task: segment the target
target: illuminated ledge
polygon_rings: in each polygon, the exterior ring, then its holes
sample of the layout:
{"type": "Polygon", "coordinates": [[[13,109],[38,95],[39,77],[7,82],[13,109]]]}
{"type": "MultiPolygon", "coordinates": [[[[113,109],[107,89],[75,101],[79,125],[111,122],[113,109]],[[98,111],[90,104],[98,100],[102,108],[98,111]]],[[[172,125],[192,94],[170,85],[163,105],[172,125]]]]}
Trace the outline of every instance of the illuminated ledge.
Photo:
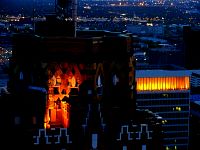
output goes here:
{"type": "Polygon", "coordinates": [[[142,90],[144,91],[140,90],[141,91],[137,90],[137,94],[145,94],[158,93],[167,93],[165,92],[170,93],[178,93],[176,92],[181,93],[189,93],[190,92],[189,88],[188,90],[178,89],[180,90],[177,89],[175,90],[142,90]]]}
{"type": "Polygon", "coordinates": [[[136,81],[137,87],[137,91],[164,91],[181,90],[189,90],[190,88],[190,78],[187,76],[178,76],[174,77],[149,77],[137,78],[136,81]]]}
{"type": "Polygon", "coordinates": [[[177,91],[175,90],[181,91],[185,91],[190,90],[190,77],[193,71],[191,70],[136,70],[136,74],[137,90],[139,92],[164,91],[177,91]]]}

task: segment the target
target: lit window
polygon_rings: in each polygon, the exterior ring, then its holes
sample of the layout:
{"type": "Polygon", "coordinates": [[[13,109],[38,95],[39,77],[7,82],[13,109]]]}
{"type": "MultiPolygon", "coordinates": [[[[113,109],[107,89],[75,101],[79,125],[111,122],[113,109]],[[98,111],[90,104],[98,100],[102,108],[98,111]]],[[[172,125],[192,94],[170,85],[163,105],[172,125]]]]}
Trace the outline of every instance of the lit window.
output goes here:
{"type": "Polygon", "coordinates": [[[113,76],[113,85],[116,86],[119,81],[119,79],[116,74],[113,76]]]}
{"type": "Polygon", "coordinates": [[[20,80],[23,80],[23,72],[20,72],[20,78],[19,76],[20,80]]]}
{"type": "Polygon", "coordinates": [[[101,87],[102,85],[101,76],[99,74],[97,81],[97,87],[101,87]]]}
{"type": "Polygon", "coordinates": [[[76,86],[76,80],[74,76],[73,76],[71,80],[71,86],[74,87],[76,86]]]}

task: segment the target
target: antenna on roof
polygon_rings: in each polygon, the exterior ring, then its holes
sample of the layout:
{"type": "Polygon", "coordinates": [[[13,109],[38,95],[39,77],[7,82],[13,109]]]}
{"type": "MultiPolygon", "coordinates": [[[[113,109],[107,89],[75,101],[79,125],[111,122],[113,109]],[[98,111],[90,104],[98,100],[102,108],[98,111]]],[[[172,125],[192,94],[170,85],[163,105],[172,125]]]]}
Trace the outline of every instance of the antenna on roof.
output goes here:
{"type": "Polygon", "coordinates": [[[70,1],[68,0],[56,0],[56,2],[57,2],[55,7],[56,9],[56,11],[57,19],[61,20],[65,20],[67,16],[68,17],[69,17],[68,10],[67,9],[69,8],[67,8],[69,4],[70,1]]]}
{"type": "Polygon", "coordinates": [[[55,0],[55,9],[57,17],[57,19],[61,20],[65,20],[73,22],[74,25],[73,25],[75,29],[73,30],[75,30],[74,35],[75,38],[76,36],[76,23],[77,19],[76,21],[77,15],[77,0],[55,0]]]}

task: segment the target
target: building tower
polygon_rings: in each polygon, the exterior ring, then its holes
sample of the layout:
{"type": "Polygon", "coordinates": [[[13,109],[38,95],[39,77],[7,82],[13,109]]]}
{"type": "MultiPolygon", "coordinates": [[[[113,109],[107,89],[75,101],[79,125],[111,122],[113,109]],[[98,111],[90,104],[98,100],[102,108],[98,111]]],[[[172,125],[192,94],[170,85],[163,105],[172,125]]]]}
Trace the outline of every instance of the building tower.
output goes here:
{"type": "Polygon", "coordinates": [[[81,150],[107,150],[114,149],[118,150],[136,148],[136,149],[149,150],[153,149],[162,150],[162,127],[161,121],[162,119],[149,111],[136,110],[135,103],[136,93],[135,70],[135,60],[131,54],[132,46],[132,39],[131,34],[103,31],[75,31],[73,22],[67,19],[62,19],[62,14],[68,12],[61,9],[69,4],[65,1],[57,1],[58,7],[55,14],[46,16],[46,21],[36,23],[36,29],[34,34],[17,34],[13,35],[13,54],[10,63],[10,78],[8,86],[10,94],[4,97],[5,103],[9,101],[10,105],[8,116],[10,120],[9,134],[16,147],[27,149],[58,149],[81,150]],[[77,32],[75,37],[74,32],[77,32]]]}
{"type": "Polygon", "coordinates": [[[77,0],[55,0],[55,12],[50,14],[46,14],[46,21],[42,21],[36,22],[35,29],[35,33],[41,35],[53,35],[51,36],[61,35],[73,37],[76,37],[76,27],[77,9],[77,0]]]}
{"type": "Polygon", "coordinates": [[[77,11],[77,0],[56,0],[56,7],[55,5],[56,15],[57,19],[64,21],[64,20],[68,22],[71,22],[73,24],[74,30],[74,36],[76,36],[76,27],[77,11]]]}

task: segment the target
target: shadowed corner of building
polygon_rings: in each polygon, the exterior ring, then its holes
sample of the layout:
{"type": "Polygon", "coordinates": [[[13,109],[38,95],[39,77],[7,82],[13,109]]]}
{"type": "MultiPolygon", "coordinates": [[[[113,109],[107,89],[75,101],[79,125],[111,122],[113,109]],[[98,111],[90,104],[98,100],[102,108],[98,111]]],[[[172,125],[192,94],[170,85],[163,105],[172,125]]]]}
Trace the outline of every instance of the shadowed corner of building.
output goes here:
{"type": "Polygon", "coordinates": [[[35,129],[40,128],[44,126],[43,124],[45,109],[45,101],[44,96],[46,96],[46,94],[44,95],[39,92],[31,91],[31,92],[27,90],[22,93],[6,93],[0,96],[0,99],[2,103],[2,107],[1,111],[3,123],[1,123],[0,128],[2,129],[2,133],[1,144],[4,148],[9,149],[13,148],[13,147],[21,149],[31,149],[33,146],[33,134],[35,129]],[[41,125],[37,124],[36,126],[36,119],[37,117],[37,121],[42,123],[41,125]]]}

